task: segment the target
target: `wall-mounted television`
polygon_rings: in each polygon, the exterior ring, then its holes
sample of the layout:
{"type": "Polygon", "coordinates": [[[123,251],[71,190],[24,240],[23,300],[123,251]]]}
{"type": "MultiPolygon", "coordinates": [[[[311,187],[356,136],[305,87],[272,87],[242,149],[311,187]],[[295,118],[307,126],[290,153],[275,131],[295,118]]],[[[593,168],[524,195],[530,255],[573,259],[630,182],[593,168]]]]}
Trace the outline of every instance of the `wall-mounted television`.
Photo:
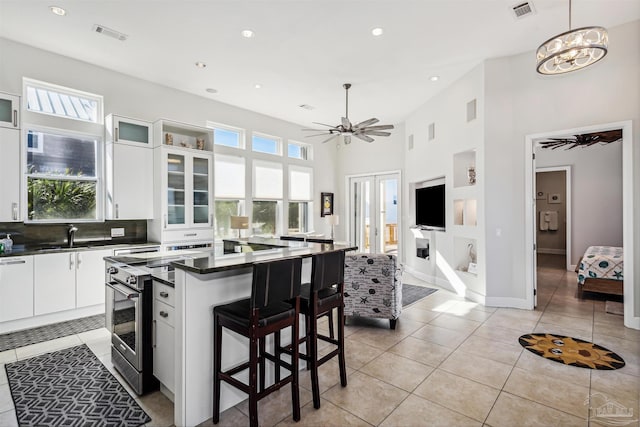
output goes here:
{"type": "Polygon", "coordinates": [[[445,184],[432,186],[415,189],[415,193],[416,225],[425,228],[440,230],[445,230],[445,184]]]}

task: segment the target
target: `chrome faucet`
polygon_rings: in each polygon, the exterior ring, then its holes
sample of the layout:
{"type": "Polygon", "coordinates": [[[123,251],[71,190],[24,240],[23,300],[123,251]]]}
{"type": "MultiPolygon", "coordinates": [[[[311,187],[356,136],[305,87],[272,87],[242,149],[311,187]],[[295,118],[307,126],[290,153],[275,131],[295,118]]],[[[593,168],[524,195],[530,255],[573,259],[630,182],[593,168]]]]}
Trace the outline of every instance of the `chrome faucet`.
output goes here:
{"type": "Polygon", "coordinates": [[[68,247],[71,248],[72,248],[74,244],[75,232],[79,231],[77,230],[79,229],[72,224],[70,224],[68,230],[68,247]]]}

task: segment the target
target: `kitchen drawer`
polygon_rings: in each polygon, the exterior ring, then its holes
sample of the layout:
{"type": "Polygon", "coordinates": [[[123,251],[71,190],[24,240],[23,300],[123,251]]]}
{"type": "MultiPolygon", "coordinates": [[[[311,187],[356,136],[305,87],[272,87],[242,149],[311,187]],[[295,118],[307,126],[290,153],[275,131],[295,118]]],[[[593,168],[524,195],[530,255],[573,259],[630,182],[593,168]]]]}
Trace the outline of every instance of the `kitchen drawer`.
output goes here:
{"type": "Polygon", "coordinates": [[[172,307],[175,307],[175,289],[169,286],[163,284],[157,281],[153,281],[154,299],[164,303],[172,307]]]}
{"type": "Polygon", "coordinates": [[[204,240],[213,243],[214,237],[214,231],[212,227],[206,227],[208,228],[196,229],[168,230],[164,230],[162,238],[163,242],[182,242],[199,241],[204,240]]]}
{"type": "Polygon", "coordinates": [[[157,321],[166,323],[173,327],[174,325],[174,308],[158,300],[154,300],[154,314],[153,319],[157,321]]]}

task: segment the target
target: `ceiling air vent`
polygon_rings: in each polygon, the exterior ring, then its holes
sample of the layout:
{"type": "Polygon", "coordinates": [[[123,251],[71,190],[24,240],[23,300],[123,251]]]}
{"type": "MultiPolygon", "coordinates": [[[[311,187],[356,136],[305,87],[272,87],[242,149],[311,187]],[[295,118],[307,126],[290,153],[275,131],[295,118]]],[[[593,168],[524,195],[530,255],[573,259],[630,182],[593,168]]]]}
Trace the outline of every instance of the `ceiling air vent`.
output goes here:
{"type": "Polygon", "coordinates": [[[98,33],[118,40],[123,41],[127,40],[128,36],[115,30],[109,28],[98,24],[93,25],[93,30],[98,33]]]}
{"type": "Polygon", "coordinates": [[[535,10],[532,3],[528,2],[524,2],[516,5],[512,7],[512,9],[516,19],[521,19],[534,14],[535,10]]]}

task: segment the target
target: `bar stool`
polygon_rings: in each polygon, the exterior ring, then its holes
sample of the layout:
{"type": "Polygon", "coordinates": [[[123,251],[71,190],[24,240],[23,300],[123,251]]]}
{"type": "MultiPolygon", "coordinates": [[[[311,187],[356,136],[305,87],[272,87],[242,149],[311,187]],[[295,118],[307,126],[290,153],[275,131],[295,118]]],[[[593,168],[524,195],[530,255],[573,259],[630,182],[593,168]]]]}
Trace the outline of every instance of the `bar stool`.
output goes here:
{"type": "MultiPolygon", "coordinates": [[[[338,355],[341,387],[347,387],[344,345],[344,304],[343,300],[344,288],[344,263],[345,257],[344,250],[313,255],[312,262],[311,283],[302,284],[300,299],[300,311],[305,317],[305,323],[306,335],[299,340],[306,343],[306,354],[299,353],[299,357],[307,362],[307,367],[310,371],[312,387],[314,408],[320,408],[320,397],[318,375],[318,367],[338,355]],[[318,334],[317,319],[330,313],[335,307],[338,311],[338,324],[337,339],[318,334]],[[336,348],[318,360],[317,347],[318,339],[328,342],[336,346],[336,348]]],[[[291,345],[286,348],[287,353],[291,345]]]]}
{"type": "Polygon", "coordinates": [[[299,322],[298,317],[300,311],[301,258],[296,257],[264,262],[258,262],[253,265],[253,275],[251,297],[246,299],[214,307],[214,372],[213,395],[213,424],[219,423],[220,407],[220,384],[224,381],[249,395],[250,426],[258,426],[257,404],[259,400],[291,382],[293,418],[297,422],[300,418],[300,410],[298,372],[299,322]],[[222,372],[222,337],[223,327],[249,338],[249,361],[222,372]],[[276,347],[276,357],[265,352],[265,340],[268,335],[275,333],[278,346],[280,330],[291,326],[292,353],[291,364],[279,359],[280,349],[276,347]],[[275,363],[275,383],[265,389],[265,359],[275,363]],[[249,384],[240,381],[232,376],[249,368],[249,384]],[[281,366],[285,368],[291,373],[287,377],[280,379],[281,366]],[[260,368],[260,384],[258,384],[258,368],[260,368]]]}

